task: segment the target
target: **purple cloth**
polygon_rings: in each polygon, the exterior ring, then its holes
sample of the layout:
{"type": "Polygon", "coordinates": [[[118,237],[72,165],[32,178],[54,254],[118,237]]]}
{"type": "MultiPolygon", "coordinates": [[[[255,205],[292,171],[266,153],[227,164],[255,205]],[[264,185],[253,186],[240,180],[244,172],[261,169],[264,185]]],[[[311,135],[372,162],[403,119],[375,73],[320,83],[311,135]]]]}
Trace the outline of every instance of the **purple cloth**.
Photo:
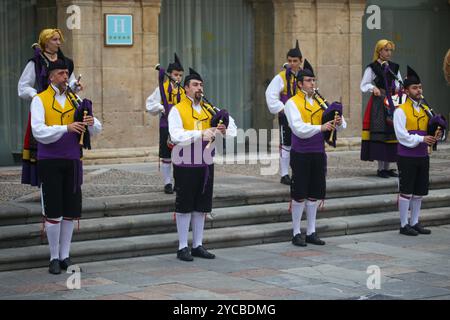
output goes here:
{"type": "Polygon", "coordinates": [[[298,137],[294,134],[292,134],[292,150],[293,150],[298,153],[325,153],[325,149],[323,133],[321,132],[311,137],[306,139],[302,139],[298,137]]]}
{"type": "Polygon", "coordinates": [[[80,147],[77,133],[72,133],[66,132],[58,141],[49,144],[45,144],[38,142],[38,152],[37,156],[38,160],[49,159],[59,159],[80,160],[80,147]]]}
{"type": "Polygon", "coordinates": [[[360,156],[361,160],[366,161],[373,161],[375,160],[389,162],[397,162],[397,143],[388,143],[377,141],[373,141],[361,140],[361,152],[360,156]]]}
{"type": "MultiPolygon", "coordinates": [[[[428,156],[427,145],[426,143],[422,142],[417,146],[413,148],[411,148],[404,146],[400,143],[398,143],[398,154],[399,156],[408,157],[424,157],[428,156]]],[[[417,134],[421,136],[425,136],[426,135],[426,131],[416,130],[409,130],[408,133],[413,134],[417,134]]]]}

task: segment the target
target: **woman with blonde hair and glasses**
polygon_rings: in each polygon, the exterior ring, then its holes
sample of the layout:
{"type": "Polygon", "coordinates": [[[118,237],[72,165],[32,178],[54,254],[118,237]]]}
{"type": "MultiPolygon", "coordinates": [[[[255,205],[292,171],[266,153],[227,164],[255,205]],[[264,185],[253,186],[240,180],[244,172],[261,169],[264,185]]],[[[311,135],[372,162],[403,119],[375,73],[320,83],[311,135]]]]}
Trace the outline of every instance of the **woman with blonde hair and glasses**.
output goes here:
{"type": "Polygon", "coordinates": [[[377,176],[384,178],[395,177],[399,177],[394,169],[389,168],[391,162],[397,162],[397,143],[393,123],[393,115],[397,102],[393,100],[393,96],[400,91],[400,83],[401,75],[399,71],[399,65],[391,61],[392,54],[395,49],[395,44],[391,41],[383,39],[378,41],[375,47],[374,53],[372,61],[365,69],[360,86],[362,93],[370,92],[371,96],[368,102],[364,115],[361,148],[361,160],[366,161],[371,161],[378,160],[378,165],[377,176]]]}
{"type": "MultiPolygon", "coordinates": [[[[68,67],[69,73],[69,83],[72,89],[77,92],[83,88],[80,82],[76,80],[73,72],[74,68],[74,64],[72,60],[64,55],[60,48],[65,39],[60,29],[43,29],[40,33],[38,43],[31,45],[34,52],[33,57],[29,59],[22,73],[18,83],[18,96],[23,99],[31,102],[34,96],[46,90],[49,84],[49,79],[48,70],[51,63],[62,59],[68,67]]],[[[33,136],[31,129],[30,114],[29,114],[27,127],[24,140],[23,153],[22,158],[23,162],[22,173],[22,183],[34,186],[39,186],[39,180],[37,170],[37,143],[33,136]]]]}

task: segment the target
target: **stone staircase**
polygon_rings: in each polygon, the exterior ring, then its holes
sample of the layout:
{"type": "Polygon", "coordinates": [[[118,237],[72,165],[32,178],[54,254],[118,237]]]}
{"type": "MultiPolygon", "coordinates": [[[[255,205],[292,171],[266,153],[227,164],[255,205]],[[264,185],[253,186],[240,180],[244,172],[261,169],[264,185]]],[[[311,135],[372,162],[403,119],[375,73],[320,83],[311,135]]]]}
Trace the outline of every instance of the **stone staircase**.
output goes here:
{"type": "MultiPolygon", "coordinates": [[[[166,253],[174,253],[174,259],[177,246],[176,226],[173,217],[174,197],[158,193],[157,198],[147,194],[84,199],[83,218],[80,223],[80,229],[74,232],[71,255],[76,262],[94,261],[166,253]]],[[[209,249],[284,241],[289,242],[292,235],[290,217],[288,210],[289,193],[288,188],[277,183],[266,184],[254,177],[242,177],[246,184],[236,181],[215,189],[214,208],[211,216],[206,217],[204,242],[209,249]]],[[[342,178],[328,181],[327,192],[328,199],[318,213],[317,230],[321,237],[398,229],[399,223],[397,208],[397,180],[368,177],[342,178]]],[[[49,253],[46,238],[41,237],[41,223],[40,204],[36,202],[5,203],[0,206],[0,271],[47,266],[49,253]]],[[[430,194],[423,201],[422,222],[426,225],[450,224],[450,177],[432,177],[430,194]]]]}

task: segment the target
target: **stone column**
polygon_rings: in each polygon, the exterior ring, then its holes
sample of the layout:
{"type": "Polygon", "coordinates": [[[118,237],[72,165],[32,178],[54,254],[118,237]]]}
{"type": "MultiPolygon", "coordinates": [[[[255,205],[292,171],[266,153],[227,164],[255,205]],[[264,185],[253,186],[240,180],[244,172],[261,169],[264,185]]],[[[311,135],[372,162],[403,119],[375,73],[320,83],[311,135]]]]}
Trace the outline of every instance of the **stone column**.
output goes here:
{"type": "Polygon", "coordinates": [[[66,0],[58,2],[58,26],[62,28],[66,39],[64,49],[68,56],[73,57],[75,64],[75,71],[77,75],[81,73],[85,89],[81,95],[93,100],[95,116],[99,118],[103,125],[103,132],[93,142],[93,148],[131,148],[158,145],[158,120],[155,116],[151,121],[145,110],[145,99],[157,85],[156,71],[151,71],[151,66],[156,64],[158,59],[158,19],[160,0],[119,0],[115,1],[105,0],[66,0]],[[104,47],[104,17],[106,13],[133,14],[133,46],[115,47],[104,47]],[[70,5],[78,5],[81,10],[81,29],[67,30],[66,20],[69,15],[65,12],[70,5]]]}
{"type": "Polygon", "coordinates": [[[253,7],[253,11],[255,24],[254,28],[255,32],[254,37],[255,48],[254,65],[255,70],[253,78],[254,87],[253,90],[254,104],[252,108],[252,128],[263,129],[272,129],[274,116],[268,110],[265,98],[265,90],[272,79],[274,75],[274,45],[273,4],[271,0],[251,0],[253,7]]]}
{"type": "Polygon", "coordinates": [[[282,65],[286,60],[286,53],[295,43],[295,39],[299,40],[301,50],[304,58],[308,59],[313,66],[318,80],[317,85],[321,92],[329,101],[340,100],[344,106],[344,114],[348,123],[348,130],[344,131],[343,136],[352,136],[360,134],[361,126],[361,94],[359,90],[359,84],[361,76],[361,61],[362,55],[361,38],[362,32],[361,19],[363,15],[365,0],[273,0],[274,4],[275,28],[274,36],[275,56],[274,72],[279,71],[282,65]]]}

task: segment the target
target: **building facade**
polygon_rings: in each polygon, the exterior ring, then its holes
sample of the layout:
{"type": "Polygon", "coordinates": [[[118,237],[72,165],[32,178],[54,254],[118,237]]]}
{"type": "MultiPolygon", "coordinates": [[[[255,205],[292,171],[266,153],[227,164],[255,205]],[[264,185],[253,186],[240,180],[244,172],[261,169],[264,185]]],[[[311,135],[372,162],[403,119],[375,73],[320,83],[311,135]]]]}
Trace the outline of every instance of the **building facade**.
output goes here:
{"type": "MultiPolygon", "coordinates": [[[[266,107],[264,92],[272,77],[281,70],[288,50],[299,40],[302,52],[315,68],[320,92],[330,101],[342,101],[349,128],[343,133],[347,137],[360,137],[363,100],[359,87],[362,73],[377,37],[393,38],[395,25],[389,25],[392,13],[416,9],[421,1],[408,1],[409,7],[390,7],[386,1],[344,0],[93,0],[4,0],[0,6],[2,26],[1,35],[2,45],[0,113],[0,165],[13,164],[13,155],[20,155],[29,104],[17,98],[17,81],[32,52],[30,46],[36,41],[40,30],[45,27],[57,27],[63,30],[65,41],[62,51],[75,61],[75,74],[82,74],[85,89],[82,96],[93,100],[95,114],[103,123],[104,131],[93,143],[93,149],[110,149],[156,147],[158,142],[158,119],[145,113],[145,101],[157,85],[157,73],[154,67],[158,62],[165,67],[173,58],[173,52],[177,52],[186,70],[191,66],[205,77],[205,95],[218,106],[230,110],[240,128],[274,128],[276,123],[266,107]],[[105,46],[105,14],[131,14],[133,18],[133,46],[105,46]],[[389,8],[381,14],[382,29],[368,31],[365,24],[370,15],[366,10],[369,5],[378,3],[389,8]]],[[[442,21],[449,20],[449,0],[435,0],[430,7],[442,21]]],[[[432,40],[440,43],[429,60],[434,60],[442,71],[442,57],[438,57],[442,46],[445,54],[450,44],[437,35],[432,40]]],[[[426,28],[447,28],[449,22],[440,24],[426,28]]],[[[448,91],[439,96],[439,101],[450,98],[448,91]]],[[[409,40],[406,28],[401,36],[409,40]]],[[[430,50],[434,42],[430,40],[426,45],[430,50]]],[[[423,49],[419,53],[427,55],[431,52],[423,49]]],[[[429,6],[423,6],[419,9],[428,12],[429,6]]],[[[413,47],[414,40],[404,41],[413,47]]],[[[402,21],[409,23],[407,14],[402,21]]],[[[421,67],[415,69],[421,74],[421,67]]]]}

